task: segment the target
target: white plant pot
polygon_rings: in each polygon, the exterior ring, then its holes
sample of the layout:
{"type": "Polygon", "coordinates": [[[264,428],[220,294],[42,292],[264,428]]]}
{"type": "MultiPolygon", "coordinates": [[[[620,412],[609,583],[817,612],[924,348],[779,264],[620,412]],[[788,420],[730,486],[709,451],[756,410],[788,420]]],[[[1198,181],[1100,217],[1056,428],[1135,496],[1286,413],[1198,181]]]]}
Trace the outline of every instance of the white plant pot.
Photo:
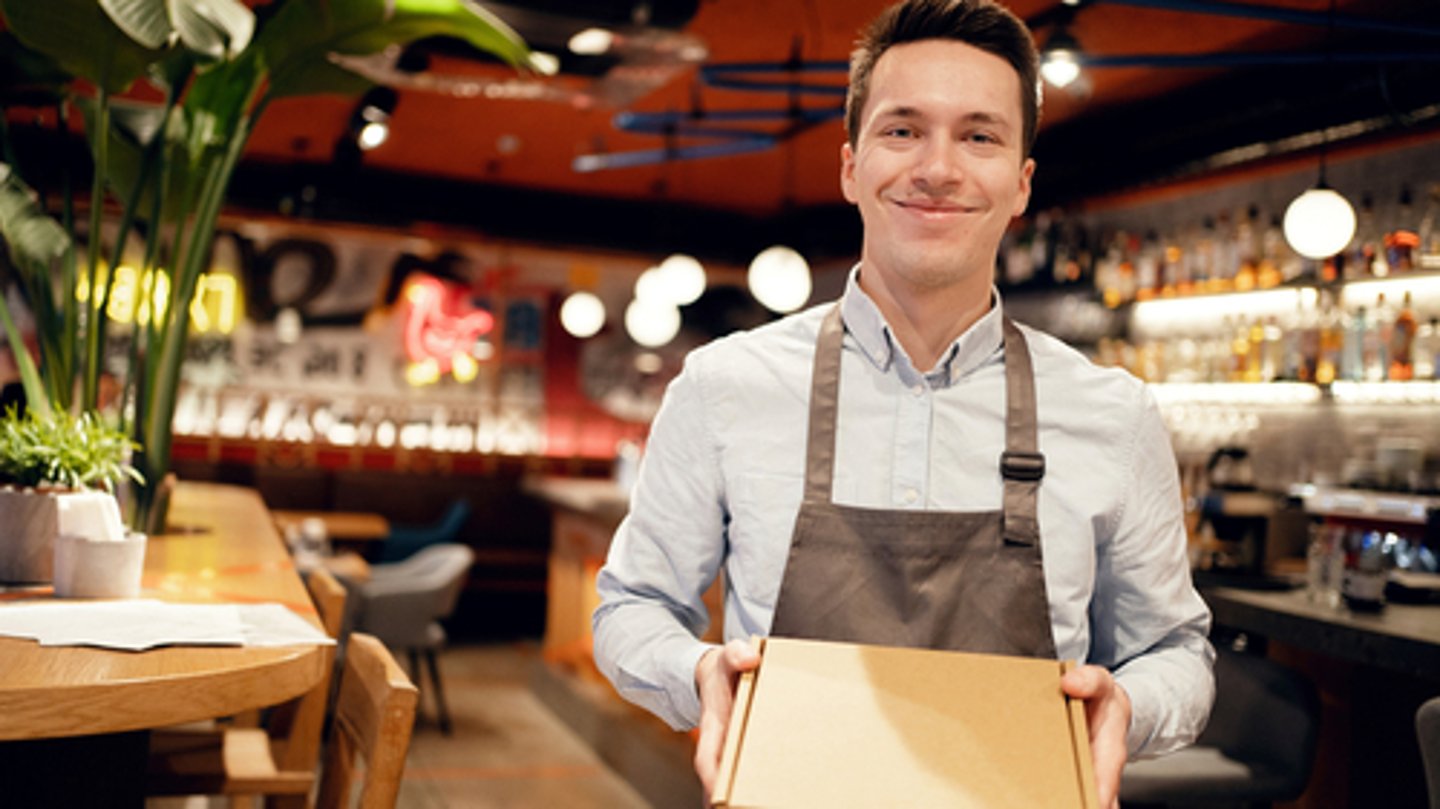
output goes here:
{"type": "Polygon", "coordinates": [[[97,541],[120,542],[126,538],[115,496],[102,491],[0,486],[0,584],[28,584],[55,581],[55,555],[57,536],[63,533],[97,541]]]}
{"type": "Polygon", "coordinates": [[[29,583],[46,583],[53,580],[54,543],[58,530],[58,498],[68,493],[62,490],[26,488],[0,486],[0,583],[12,584],[29,583]]]}

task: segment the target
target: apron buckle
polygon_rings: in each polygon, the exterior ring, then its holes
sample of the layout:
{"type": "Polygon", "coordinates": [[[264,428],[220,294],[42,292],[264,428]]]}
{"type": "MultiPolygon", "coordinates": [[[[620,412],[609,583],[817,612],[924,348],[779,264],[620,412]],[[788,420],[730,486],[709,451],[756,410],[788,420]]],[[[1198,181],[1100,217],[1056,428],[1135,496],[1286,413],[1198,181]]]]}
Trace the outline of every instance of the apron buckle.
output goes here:
{"type": "Polygon", "coordinates": [[[1005,479],[1030,482],[1041,480],[1045,473],[1045,459],[1043,454],[1037,452],[1007,451],[1002,452],[1001,459],[1001,472],[1005,479]]]}

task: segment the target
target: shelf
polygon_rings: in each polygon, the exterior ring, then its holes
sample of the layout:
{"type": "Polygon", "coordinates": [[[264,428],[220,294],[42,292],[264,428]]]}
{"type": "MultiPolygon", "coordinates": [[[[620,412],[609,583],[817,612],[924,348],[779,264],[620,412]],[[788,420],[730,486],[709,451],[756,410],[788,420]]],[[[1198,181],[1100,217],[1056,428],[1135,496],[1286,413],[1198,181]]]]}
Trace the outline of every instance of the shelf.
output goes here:
{"type": "Polygon", "coordinates": [[[1318,516],[1381,520],[1388,522],[1422,525],[1427,524],[1431,513],[1440,509],[1440,497],[1394,492],[1384,492],[1302,484],[1296,484],[1289,489],[1290,496],[1301,500],[1307,513],[1318,516]]]}
{"type": "Polygon", "coordinates": [[[1440,381],[1380,382],[1338,381],[1327,387],[1300,382],[1245,383],[1241,382],[1191,383],[1163,382],[1150,383],[1149,387],[1160,406],[1195,404],[1244,405],[1307,405],[1329,398],[1338,404],[1349,405],[1440,404],[1440,381]]]}

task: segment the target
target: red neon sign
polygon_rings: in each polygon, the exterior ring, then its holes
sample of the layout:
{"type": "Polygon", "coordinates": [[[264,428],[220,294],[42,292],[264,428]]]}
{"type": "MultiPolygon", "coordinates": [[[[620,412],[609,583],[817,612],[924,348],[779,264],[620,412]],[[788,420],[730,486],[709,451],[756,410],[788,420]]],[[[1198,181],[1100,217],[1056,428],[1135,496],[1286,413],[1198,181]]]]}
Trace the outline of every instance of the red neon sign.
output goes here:
{"type": "Polygon", "coordinates": [[[478,338],[490,332],[495,324],[491,312],[473,306],[465,289],[428,275],[416,275],[406,282],[403,293],[404,348],[411,362],[435,361],[441,374],[450,372],[458,355],[468,355],[478,338]]]}

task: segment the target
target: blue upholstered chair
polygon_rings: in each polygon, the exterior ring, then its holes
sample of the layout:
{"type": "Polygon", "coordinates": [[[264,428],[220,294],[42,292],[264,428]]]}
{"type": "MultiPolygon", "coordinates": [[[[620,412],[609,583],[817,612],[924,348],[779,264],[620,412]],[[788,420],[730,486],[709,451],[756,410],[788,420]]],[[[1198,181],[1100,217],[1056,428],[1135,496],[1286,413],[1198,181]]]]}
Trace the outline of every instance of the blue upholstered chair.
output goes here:
{"type": "Polygon", "coordinates": [[[378,561],[385,563],[398,562],[408,558],[423,548],[436,544],[456,542],[461,529],[469,517],[472,510],[469,501],[462,498],[452,502],[437,522],[421,525],[392,524],[388,535],[382,544],[378,561]]]}

